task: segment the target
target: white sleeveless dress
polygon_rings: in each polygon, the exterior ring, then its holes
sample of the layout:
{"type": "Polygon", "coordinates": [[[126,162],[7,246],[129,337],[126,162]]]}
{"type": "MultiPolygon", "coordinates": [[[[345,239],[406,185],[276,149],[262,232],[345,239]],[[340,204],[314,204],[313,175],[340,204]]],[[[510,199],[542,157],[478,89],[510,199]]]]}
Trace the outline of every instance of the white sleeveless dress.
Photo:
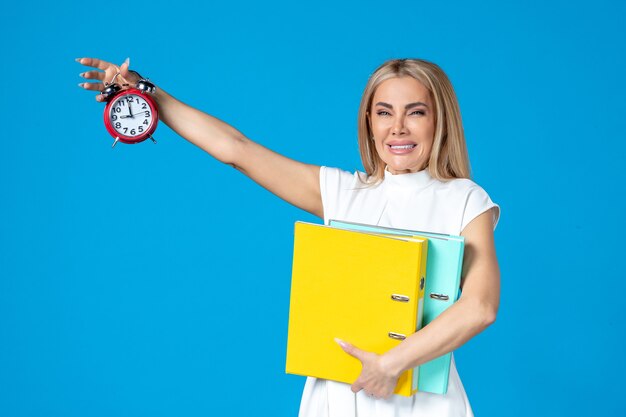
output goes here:
{"type": "MultiPolygon", "coordinates": [[[[482,188],[469,179],[456,179],[444,182],[432,178],[427,170],[409,174],[394,175],[386,171],[384,180],[379,185],[367,186],[358,180],[358,176],[365,178],[363,173],[351,173],[334,168],[321,167],[320,180],[325,223],[332,219],[397,228],[457,235],[477,216],[494,207],[494,229],[499,218],[499,208],[482,188]]],[[[420,392],[411,397],[393,395],[388,399],[377,399],[367,396],[363,390],[356,394],[351,391],[350,385],[311,377],[306,379],[298,417],[473,417],[473,413],[453,359],[451,365],[447,395],[442,395],[420,392]]]]}

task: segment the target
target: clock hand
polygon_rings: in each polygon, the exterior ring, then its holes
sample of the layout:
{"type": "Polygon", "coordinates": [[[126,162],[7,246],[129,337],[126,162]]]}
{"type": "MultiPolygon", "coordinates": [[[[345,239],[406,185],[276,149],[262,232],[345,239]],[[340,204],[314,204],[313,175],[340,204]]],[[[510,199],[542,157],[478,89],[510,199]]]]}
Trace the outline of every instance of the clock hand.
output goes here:
{"type": "MultiPolygon", "coordinates": [[[[148,113],[144,116],[142,117],[149,117],[148,110],[143,110],[136,116],[138,116],[142,113],[148,113]]],[[[121,115],[120,118],[130,118],[130,117],[134,118],[135,115],[121,115]]]]}

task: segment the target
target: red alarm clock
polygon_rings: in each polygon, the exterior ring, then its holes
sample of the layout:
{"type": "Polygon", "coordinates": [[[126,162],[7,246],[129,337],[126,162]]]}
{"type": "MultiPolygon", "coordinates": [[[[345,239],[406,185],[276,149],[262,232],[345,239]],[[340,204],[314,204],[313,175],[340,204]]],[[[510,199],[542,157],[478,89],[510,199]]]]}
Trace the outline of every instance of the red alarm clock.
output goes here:
{"type": "Polygon", "coordinates": [[[115,139],[112,147],[116,145],[118,141],[129,144],[139,143],[149,138],[156,143],[152,135],[156,129],[158,121],[158,107],[150,95],[156,91],[156,87],[146,79],[141,78],[134,88],[124,89],[114,82],[119,72],[101,93],[107,101],[104,111],[104,123],[107,130],[115,139]]]}

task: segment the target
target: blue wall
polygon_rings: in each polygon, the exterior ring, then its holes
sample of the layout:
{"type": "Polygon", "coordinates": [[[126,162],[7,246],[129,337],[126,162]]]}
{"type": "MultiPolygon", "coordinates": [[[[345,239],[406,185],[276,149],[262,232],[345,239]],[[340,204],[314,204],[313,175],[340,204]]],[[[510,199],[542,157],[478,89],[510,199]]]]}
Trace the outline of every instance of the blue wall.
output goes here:
{"type": "Polygon", "coordinates": [[[102,125],[102,105],[76,86],[83,69],[73,58],[90,55],[121,63],[128,56],[132,66],[177,97],[231,123],[253,139],[292,158],[352,170],[361,166],[356,145],[356,111],[367,77],[384,59],[415,56],[439,63],[453,80],[461,104],[475,179],[503,209],[496,236],[502,275],[502,301],[497,323],[456,352],[458,367],[477,416],[620,415],[622,376],[626,371],[623,339],[625,316],[619,297],[626,291],[621,232],[625,229],[624,185],[620,180],[626,158],[624,124],[626,8],[623,2],[419,2],[207,3],[195,1],[114,4],[61,1],[41,6],[18,2],[3,6],[0,16],[2,144],[0,150],[0,416],[117,416],[296,415],[304,378],[284,374],[293,222],[318,220],[286,204],[229,167],[223,166],[161,125],[155,135],[159,143],[109,148],[112,141],[102,125]]]}

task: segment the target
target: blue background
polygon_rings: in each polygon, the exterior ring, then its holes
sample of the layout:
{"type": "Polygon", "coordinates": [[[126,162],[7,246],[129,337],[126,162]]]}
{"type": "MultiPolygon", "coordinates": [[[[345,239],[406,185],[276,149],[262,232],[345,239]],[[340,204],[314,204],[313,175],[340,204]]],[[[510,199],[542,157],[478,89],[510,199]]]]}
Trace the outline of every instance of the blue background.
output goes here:
{"type": "Polygon", "coordinates": [[[624,129],[626,5],[616,1],[498,2],[205,2],[183,0],[172,3],[11,2],[0,13],[1,64],[0,233],[0,416],[117,416],[296,415],[304,378],[284,374],[293,222],[318,220],[276,198],[233,169],[219,163],[160,124],[155,136],[159,142],[110,148],[112,140],[102,125],[102,104],[76,86],[83,68],[73,58],[90,55],[119,63],[130,56],[131,66],[182,100],[231,123],[254,140],[295,159],[352,170],[361,167],[356,144],[356,116],[360,96],[370,73],[383,61],[397,57],[419,57],[436,62],[449,74],[460,100],[475,180],[503,207],[496,237],[502,276],[502,301],[497,323],[456,351],[458,368],[477,416],[623,416],[622,393],[625,359],[623,295],[626,289],[623,263],[625,134],[624,129]]]}

